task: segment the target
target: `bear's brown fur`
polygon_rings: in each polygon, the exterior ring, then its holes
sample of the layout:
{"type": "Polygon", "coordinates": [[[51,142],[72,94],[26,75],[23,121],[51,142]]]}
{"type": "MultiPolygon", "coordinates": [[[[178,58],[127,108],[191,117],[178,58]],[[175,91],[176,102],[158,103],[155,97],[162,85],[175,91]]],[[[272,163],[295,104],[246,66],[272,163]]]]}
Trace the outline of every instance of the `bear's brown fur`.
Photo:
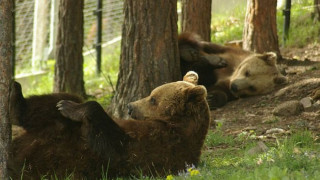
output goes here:
{"type": "Polygon", "coordinates": [[[217,80],[215,76],[212,76],[213,70],[216,69],[222,68],[227,66],[227,62],[223,59],[218,56],[213,55],[209,54],[202,50],[202,44],[201,38],[194,34],[184,33],[179,35],[179,43],[180,61],[181,73],[183,77],[188,71],[194,71],[198,73],[199,77],[199,84],[203,85],[207,87],[215,83],[217,80]]]}
{"type": "Polygon", "coordinates": [[[60,94],[40,96],[29,104],[29,98],[24,99],[18,87],[12,96],[15,101],[10,103],[15,105],[10,109],[15,109],[16,120],[21,126],[25,126],[27,131],[13,140],[10,158],[9,172],[13,179],[19,178],[23,172],[24,179],[37,179],[41,176],[53,177],[55,174],[59,179],[73,172],[73,179],[96,179],[102,176],[102,172],[107,172],[108,177],[149,175],[156,176],[164,176],[168,174],[175,174],[185,169],[187,165],[197,165],[208,128],[210,119],[209,110],[206,98],[206,88],[193,84],[195,75],[191,75],[190,78],[186,77],[185,81],[181,81],[165,84],[153,90],[148,97],[129,104],[129,114],[137,120],[112,120],[97,102],[91,101],[83,103],[74,101],[76,97],[60,94]],[[57,110],[50,105],[56,103],[63,117],[58,112],[50,113],[57,110]],[[34,112],[22,111],[23,107],[34,112]],[[46,103],[52,97],[53,101],[46,103]],[[48,115],[53,116],[46,118],[48,115]]]}
{"type": "Polygon", "coordinates": [[[205,54],[206,59],[222,59],[227,65],[226,67],[203,69],[197,67],[181,65],[182,72],[192,70],[196,71],[199,75],[199,83],[205,86],[208,91],[208,100],[211,109],[222,106],[228,101],[237,98],[237,97],[248,96],[263,94],[270,92],[278,84],[286,82],[286,78],[282,75],[280,73],[276,65],[276,61],[277,57],[275,53],[271,53],[258,54],[238,48],[227,46],[223,46],[209,42],[202,41],[198,36],[192,33],[182,33],[179,37],[180,56],[195,62],[203,62],[203,58],[199,56],[192,56],[187,54],[205,54]],[[200,77],[204,75],[201,71],[204,71],[208,77],[200,77]],[[202,79],[206,82],[200,81],[202,79]]]}

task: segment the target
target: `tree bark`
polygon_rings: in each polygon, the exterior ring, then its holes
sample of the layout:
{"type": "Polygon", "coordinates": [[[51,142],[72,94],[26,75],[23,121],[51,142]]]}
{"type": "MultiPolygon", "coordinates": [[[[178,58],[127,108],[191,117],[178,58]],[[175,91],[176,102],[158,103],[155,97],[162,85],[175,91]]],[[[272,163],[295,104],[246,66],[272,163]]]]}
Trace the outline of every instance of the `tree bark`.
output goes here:
{"type": "Polygon", "coordinates": [[[182,3],[181,27],[181,31],[184,32],[193,32],[199,34],[202,39],[206,41],[210,41],[211,39],[211,10],[212,0],[182,0],[181,5],[182,3]]]}
{"type": "Polygon", "coordinates": [[[141,0],[126,0],[124,3],[124,21],[122,35],[120,65],[120,69],[116,88],[116,92],[109,109],[115,117],[124,119],[128,118],[126,105],[130,102],[139,99],[148,95],[154,88],[167,82],[175,81],[180,79],[180,64],[178,51],[177,34],[177,13],[176,0],[163,0],[159,1],[141,0]]]}
{"type": "Polygon", "coordinates": [[[59,17],[57,37],[56,52],[55,76],[54,79],[54,92],[67,92],[80,95],[80,96],[85,97],[85,93],[83,76],[83,58],[82,54],[83,42],[83,14],[84,0],[62,0],[59,5],[59,17]]]}
{"type": "Polygon", "coordinates": [[[320,0],[314,0],[314,20],[316,21],[320,21],[320,0]]]}
{"type": "Polygon", "coordinates": [[[277,32],[276,21],[276,10],[277,0],[247,0],[247,9],[245,21],[245,25],[243,35],[243,49],[253,51],[259,53],[272,51],[280,55],[277,32]]]}
{"type": "Polygon", "coordinates": [[[0,179],[9,179],[8,172],[8,168],[7,163],[8,165],[9,150],[11,138],[11,126],[9,118],[9,101],[10,87],[12,76],[11,68],[12,48],[12,18],[13,6],[12,1],[0,1],[0,62],[0,179]]]}

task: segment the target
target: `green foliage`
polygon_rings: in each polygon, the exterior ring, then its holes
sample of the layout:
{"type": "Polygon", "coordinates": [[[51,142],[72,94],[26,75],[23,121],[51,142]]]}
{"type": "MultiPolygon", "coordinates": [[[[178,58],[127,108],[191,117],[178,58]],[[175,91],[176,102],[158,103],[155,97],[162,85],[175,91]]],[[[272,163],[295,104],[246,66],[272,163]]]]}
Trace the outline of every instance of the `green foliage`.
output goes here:
{"type": "MultiPolygon", "coordinates": [[[[27,76],[23,78],[18,78],[17,81],[21,83],[22,87],[23,93],[26,96],[32,95],[43,94],[51,93],[53,88],[54,65],[55,61],[53,60],[47,60],[49,61],[45,61],[44,67],[45,65],[44,71],[45,73],[41,75],[33,75],[27,76]]],[[[17,66],[16,70],[17,68],[16,74],[30,74],[32,68],[30,63],[25,63],[23,64],[19,64],[22,66],[17,66]]]]}
{"type": "MultiPolygon", "coordinates": [[[[303,1],[294,1],[292,4],[291,13],[291,17],[289,33],[289,38],[286,42],[286,46],[291,47],[302,47],[310,43],[318,43],[320,40],[320,23],[313,20],[311,15],[313,11],[313,0],[305,0],[303,1]]],[[[233,10],[227,11],[223,13],[213,13],[212,18],[211,27],[212,25],[211,37],[211,41],[219,44],[223,44],[229,41],[242,39],[243,29],[245,20],[246,8],[244,4],[236,6],[233,10]]],[[[282,13],[283,8],[277,10],[277,27],[279,43],[280,46],[283,45],[283,29],[284,17],[282,13]]]]}
{"type": "Polygon", "coordinates": [[[226,12],[227,13],[217,13],[212,15],[212,20],[211,24],[212,28],[211,37],[211,41],[219,44],[223,44],[229,41],[234,40],[240,40],[242,39],[242,35],[244,23],[245,13],[245,7],[242,5],[238,5],[234,10],[226,12]]]}
{"type": "MultiPolygon", "coordinates": [[[[287,41],[286,42],[286,46],[291,47],[302,47],[309,43],[312,43],[319,42],[320,28],[320,23],[313,20],[311,15],[313,11],[313,1],[311,0],[306,0],[304,1],[299,1],[293,4],[292,3],[290,22],[289,37],[287,41]]],[[[277,11],[277,28],[278,32],[279,44],[283,45],[284,44],[283,39],[283,29],[284,17],[282,13],[281,9],[277,11]]]]}
{"type": "Polygon", "coordinates": [[[120,50],[120,45],[112,49],[109,49],[108,53],[104,53],[102,60],[101,73],[99,77],[96,73],[96,61],[94,56],[89,56],[85,57],[84,62],[84,78],[86,91],[87,94],[94,95],[94,98],[104,107],[110,104],[110,100],[111,100],[113,95],[117,80],[119,68],[120,50]]]}

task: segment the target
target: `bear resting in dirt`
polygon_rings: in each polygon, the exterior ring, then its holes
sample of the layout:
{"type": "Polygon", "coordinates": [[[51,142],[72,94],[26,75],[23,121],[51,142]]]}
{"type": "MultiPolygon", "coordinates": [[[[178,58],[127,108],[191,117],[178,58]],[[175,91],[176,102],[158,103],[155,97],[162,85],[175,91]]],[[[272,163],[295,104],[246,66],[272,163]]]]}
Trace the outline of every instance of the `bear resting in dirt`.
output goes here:
{"type": "Polygon", "coordinates": [[[181,66],[181,73],[183,74],[188,71],[193,70],[199,74],[199,84],[205,86],[208,91],[208,102],[211,110],[212,109],[223,106],[229,101],[239,97],[258,95],[267,93],[273,90],[276,85],[287,82],[287,78],[282,75],[279,71],[276,64],[277,56],[275,53],[270,52],[262,54],[258,54],[235,47],[223,46],[209,42],[202,41],[196,34],[190,33],[183,33],[179,35],[179,46],[181,66]]]}
{"type": "Polygon", "coordinates": [[[20,179],[23,173],[23,179],[39,179],[44,176],[51,178],[55,177],[64,178],[71,174],[71,179],[97,179],[104,175],[108,177],[153,176],[163,176],[184,171],[188,165],[197,165],[208,129],[210,117],[206,97],[207,93],[205,87],[195,84],[199,78],[196,73],[192,72],[184,76],[184,80],[165,84],[154,89],[148,97],[129,104],[128,107],[132,120],[113,120],[96,101],[83,102],[80,98],[71,95],[62,93],[24,98],[22,94],[20,84],[15,83],[11,95],[10,116],[14,124],[24,127],[24,132],[13,140],[10,152],[9,173],[13,179],[20,179]]]}

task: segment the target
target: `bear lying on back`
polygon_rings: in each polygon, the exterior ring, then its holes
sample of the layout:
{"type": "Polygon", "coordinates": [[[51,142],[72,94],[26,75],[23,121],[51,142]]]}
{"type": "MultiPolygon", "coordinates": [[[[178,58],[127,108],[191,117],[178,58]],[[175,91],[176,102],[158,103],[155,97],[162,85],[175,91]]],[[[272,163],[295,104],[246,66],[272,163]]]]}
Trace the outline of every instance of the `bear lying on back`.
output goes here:
{"type": "Polygon", "coordinates": [[[199,84],[205,86],[208,91],[208,100],[211,109],[222,106],[231,100],[240,97],[265,94],[273,90],[275,86],[286,82],[287,78],[282,75],[277,68],[276,62],[277,58],[276,54],[271,52],[267,53],[259,54],[233,47],[223,46],[209,42],[203,41],[195,34],[191,33],[182,33],[179,37],[179,44],[181,67],[181,73],[183,74],[187,71],[193,70],[199,74],[199,84]]]}
{"type": "Polygon", "coordinates": [[[165,84],[153,90],[148,97],[129,104],[129,114],[137,120],[112,120],[97,102],[91,101],[83,103],[76,97],[64,94],[45,95],[25,99],[22,95],[20,86],[16,82],[12,96],[11,107],[15,123],[24,127],[26,132],[13,140],[10,156],[9,172],[12,179],[19,179],[22,173],[25,179],[39,179],[43,176],[63,178],[72,173],[74,179],[96,179],[101,177],[102,173],[107,173],[108,177],[122,177],[146,175],[163,176],[170,174],[176,174],[185,169],[187,165],[197,165],[208,128],[210,118],[208,105],[206,99],[206,88],[193,84],[197,79],[197,74],[190,73],[181,81],[165,84]],[[60,113],[52,106],[57,104],[60,113]]]}

